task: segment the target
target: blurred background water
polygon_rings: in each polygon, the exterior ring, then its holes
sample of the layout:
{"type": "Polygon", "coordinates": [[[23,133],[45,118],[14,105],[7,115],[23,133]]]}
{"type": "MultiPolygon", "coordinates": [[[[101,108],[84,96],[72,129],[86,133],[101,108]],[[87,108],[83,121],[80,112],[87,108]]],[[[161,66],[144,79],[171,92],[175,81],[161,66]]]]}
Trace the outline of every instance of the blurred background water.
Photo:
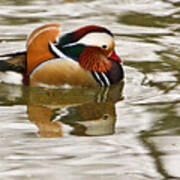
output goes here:
{"type": "Polygon", "coordinates": [[[180,72],[180,0],[174,0],[86,0],[0,0],[0,54],[25,49],[25,42],[28,35],[37,27],[46,23],[57,22],[61,24],[63,32],[69,32],[79,27],[89,24],[103,25],[110,29],[115,35],[117,52],[124,61],[125,81],[108,89],[77,88],[73,89],[54,89],[34,88],[0,83],[0,179],[5,180],[45,179],[88,180],[122,180],[180,179],[180,72]]]}

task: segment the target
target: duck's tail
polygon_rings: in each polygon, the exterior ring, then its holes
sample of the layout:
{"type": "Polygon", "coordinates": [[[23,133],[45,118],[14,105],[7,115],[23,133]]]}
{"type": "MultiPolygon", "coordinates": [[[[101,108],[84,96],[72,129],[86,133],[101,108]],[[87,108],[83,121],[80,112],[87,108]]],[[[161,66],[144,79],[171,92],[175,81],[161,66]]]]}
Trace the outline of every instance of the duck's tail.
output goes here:
{"type": "Polygon", "coordinates": [[[0,55],[0,71],[2,72],[9,71],[13,71],[17,72],[24,73],[26,69],[25,66],[26,68],[26,51],[22,51],[20,52],[16,52],[5,54],[0,55]]]}

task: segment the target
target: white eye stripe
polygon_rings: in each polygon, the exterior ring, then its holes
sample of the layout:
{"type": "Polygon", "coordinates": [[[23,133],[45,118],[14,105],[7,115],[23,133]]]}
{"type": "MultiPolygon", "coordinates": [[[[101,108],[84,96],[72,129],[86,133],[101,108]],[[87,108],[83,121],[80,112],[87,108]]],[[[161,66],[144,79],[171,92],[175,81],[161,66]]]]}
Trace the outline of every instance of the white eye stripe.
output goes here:
{"type": "Polygon", "coordinates": [[[97,33],[98,32],[94,33],[90,33],[86,35],[77,42],[78,43],[82,43],[88,45],[95,45],[101,47],[104,45],[108,46],[108,47],[112,44],[113,40],[114,42],[113,37],[106,33],[101,33],[103,32],[97,33]]]}
{"type": "Polygon", "coordinates": [[[90,33],[86,35],[79,40],[73,43],[67,44],[62,47],[70,47],[74,46],[78,44],[82,44],[92,46],[97,46],[102,48],[107,49],[112,45],[114,41],[112,36],[108,35],[110,34],[99,32],[101,33],[90,33]]]}

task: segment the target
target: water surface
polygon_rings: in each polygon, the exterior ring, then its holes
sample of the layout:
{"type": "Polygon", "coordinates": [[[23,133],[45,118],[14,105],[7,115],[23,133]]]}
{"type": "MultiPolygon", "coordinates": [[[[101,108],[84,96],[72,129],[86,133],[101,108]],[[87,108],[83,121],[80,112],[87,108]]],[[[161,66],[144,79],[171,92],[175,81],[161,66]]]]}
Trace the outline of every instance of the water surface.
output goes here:
{"type": "Polygon", "coordinates": [[[61,23],[63,32],[71,31],[83,25],[92,24],[103,25],[110,29],[115,35],[117,52],[124,61],[125,81],[108,89],[79,88],[71,89],[54,89],[34,88],[0,83],[0,179],[10,180],[29,179],[59,179],[76,180],[85,179],[104,180],[131,179],[135,180],[168,179],[180,179],[180,173],[180,97],[180,59],[180,0],[139,0],[135,1],[131,0],[73,0],[54,0],[50,1],[38,0],[0,0],[0,54],[25,49],[25,40],[34,28],[46,23],[57,22],[61,23]]]}

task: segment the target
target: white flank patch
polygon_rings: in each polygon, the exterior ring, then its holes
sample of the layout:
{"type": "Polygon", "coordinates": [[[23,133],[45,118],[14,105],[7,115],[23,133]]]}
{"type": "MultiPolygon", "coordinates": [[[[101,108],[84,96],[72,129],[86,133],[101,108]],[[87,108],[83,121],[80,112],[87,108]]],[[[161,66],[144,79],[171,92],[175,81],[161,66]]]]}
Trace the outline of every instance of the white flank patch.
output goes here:
{"type": "Polygon", "coordinates": [[[0,72],[0,82],[11,84],[22,84],[23,76],[19,73],[14,72],[10,71],[5,71],[7,72],[0,72]]]}

